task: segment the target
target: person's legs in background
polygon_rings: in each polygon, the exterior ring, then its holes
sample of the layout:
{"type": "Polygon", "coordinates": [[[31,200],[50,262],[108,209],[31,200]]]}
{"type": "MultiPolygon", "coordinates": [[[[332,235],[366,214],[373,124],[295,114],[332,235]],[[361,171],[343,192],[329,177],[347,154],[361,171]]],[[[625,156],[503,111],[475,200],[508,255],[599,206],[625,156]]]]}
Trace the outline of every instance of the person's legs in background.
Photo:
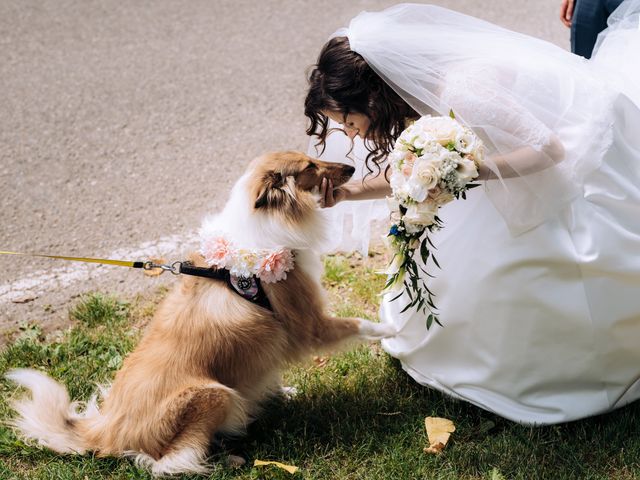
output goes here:
{"type": "Polygon", "coordinates": [[[599,33],[607,27],[607,19],[612,12],[622,3],[622,0],[576,0],[571,26],[571,48],[572,52],[587,58],[591,57],[592,51],[599,33]]]}

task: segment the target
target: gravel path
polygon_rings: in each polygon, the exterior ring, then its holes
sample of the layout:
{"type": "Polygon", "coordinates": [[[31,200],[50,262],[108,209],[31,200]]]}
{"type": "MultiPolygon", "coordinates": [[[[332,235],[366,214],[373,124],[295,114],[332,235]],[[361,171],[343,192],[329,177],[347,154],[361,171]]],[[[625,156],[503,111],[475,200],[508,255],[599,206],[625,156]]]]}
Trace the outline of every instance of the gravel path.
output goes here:
{"type": "MultiPolygon", "coordinates": [[[[302,104],[305,92],[305,72],[330,34],[362,9],[377,10],[394,3],[389,1],[163,0],[133,2],[111,0],[2,0],[0,8],[0,250],[7,250],[136,259],[155,253],[175,260],[194,245],[194,233],[203,215],[221,207],[233,182],[250,159],[266,151],[307,148],[302,104]]],[[[69,301],[85,291],[100,290],[127,296],[146,291],[173,280],[169,275],[151,279],[129,269],[0,256],[0,334],[13,331],[24,322],[40,322],[48,332],[66,324],[69,301]]],[[[560,0],[452,0],[434,2],[567,46],[569,34],[557,18],[560,0]]]]}

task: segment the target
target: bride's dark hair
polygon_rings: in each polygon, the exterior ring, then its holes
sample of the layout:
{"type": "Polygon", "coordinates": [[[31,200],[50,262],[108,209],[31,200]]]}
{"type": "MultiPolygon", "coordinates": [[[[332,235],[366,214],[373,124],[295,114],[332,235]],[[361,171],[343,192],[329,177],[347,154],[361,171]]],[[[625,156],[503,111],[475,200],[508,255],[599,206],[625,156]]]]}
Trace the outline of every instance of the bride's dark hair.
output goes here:
{"type": "Polygon", "coordinates": [[[371,163],[380,171],[380,164],[392,150],[396,139],[405,127],[406,120],[420,117],[417,113],[390,87],[371,69],[362,56],[351,50],[348,39],[344,37],[334,37],[326,43],[319,55],[317,63],[308,76],[309,88],[305,101],[305,113],[311,123],[307,130],[307,135],[316,135],[319,139],[317,146],[325,147],[327,137],[331,130],[328,126],[328,117],[321,112],[325,111],[340,112],[345,118],[350,113],[366,114],[370,121],[370,125],[365,135],[368,154],[365,162],[370,173],[374,172],[371,163]]]}

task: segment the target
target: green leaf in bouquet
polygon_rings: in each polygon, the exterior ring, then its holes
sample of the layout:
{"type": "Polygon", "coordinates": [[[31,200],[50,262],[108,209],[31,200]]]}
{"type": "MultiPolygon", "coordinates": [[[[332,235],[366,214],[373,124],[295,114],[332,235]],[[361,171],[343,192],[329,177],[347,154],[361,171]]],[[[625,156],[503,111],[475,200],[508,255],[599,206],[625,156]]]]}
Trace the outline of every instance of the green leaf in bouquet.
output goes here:
{"type": "Polygon", "coordinates": [[[435,297],[436,295],[432,293],[430,289],[427,287],[426,283],[423,283],[423,287],[430,297],[435,297]]]}
{"type": "Polygon", "coordinates": [[[399,272],[390,276],[387,281],[384,287],[385,289],[392,285],[397,279],[399,275],[399,272]]]}
{"type": "Polygon", "coordinates": [[[441,269],[441,268],[435,256],[435,255],[432,254],[431,257],[434,263],[437,267],[441,269]]]}
{"type": "Polygon", "coordinates": [[[425,238],[430,246],[434,249],[436,248],[432,242],[431,241],[428,235],[425,238]]]}
{"type": "Polygon", "coordinates": [[[402,296],[404,292],[405,291],[401,291],[400,293],[390,300],[392,302],[396,300],[402,296]]]}
{"type": "Polygon", "coordinates": [[[475,188],[481,186],[481,184],[477,183],[468,183],[466,186],[467,189],[470,189],[475,188]]]}
{"type": "Polygon", "coordinates": [[[413,302],[413,295],[409,286],[405,284],[405,290],[407,294],[408,295],[411,302],[413,302]]]}
{"type": "MultiPolygon", "coordinates": [[[[418,280],[418,274],[417,269],[414,273],[414,275],[411,275],[411,285],[414,291],[419,291],[418,280]]],[[[415,267],[415,262],[414,265],[415,267]]]]}
{"type": "Polygon", "coordinates": [[[450,108],[449,114],[450,118],[455,120],[455,118],[456,118],[453,110],[451,109],[450,108]]]}
{"type": "Polygon", "coordinates": [[[420,248],[420,253],[423,263],[426,264],[429,255],[429,251],[427,245],[426,240],[422,240],[420,248]]]}
{"type": "Polygon", "coordinates": [[[414,302],[410,302],[399,312],[402,313],[406,312],[409,308],[413,307],[415,303],[414,302]]]}
{"type": "Polygon", "coordinates": [[[430,274],[427,270],[421,267],[420,266],[420,270],[426,275],[431,278],[435,278],[435,275],[430,274]]]}
{"type": "Polygon", "coordinates": [[[432,309],[437,310],[437,308],[433,302],[431,298],[428,298],[427,301],[427,303],[432,309]]]}

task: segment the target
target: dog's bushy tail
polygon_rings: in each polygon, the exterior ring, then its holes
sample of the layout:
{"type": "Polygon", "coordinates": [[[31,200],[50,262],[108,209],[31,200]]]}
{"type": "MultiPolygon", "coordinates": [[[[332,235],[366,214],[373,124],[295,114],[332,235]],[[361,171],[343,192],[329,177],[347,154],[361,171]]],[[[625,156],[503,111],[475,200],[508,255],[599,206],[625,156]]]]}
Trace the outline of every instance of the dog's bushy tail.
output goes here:
{"type": "Polygon", "coordinates": [[[81,437],[77,428],[77,421],[98,414],[95,397],[91,400],[83,412],[79,412],[80,402],[71,402],[69,395],[65,387],[46,375],[38,371],[30,369],[15,369],[7,373],[6,377],[31,391],[31,397],[25,396],[12,402],[12,406],[19,415],[8,422],[16,429],[26,441],[34,441],[43,446],[59,453],[78,453],[82,454],[91,449],[81,437]]]}

